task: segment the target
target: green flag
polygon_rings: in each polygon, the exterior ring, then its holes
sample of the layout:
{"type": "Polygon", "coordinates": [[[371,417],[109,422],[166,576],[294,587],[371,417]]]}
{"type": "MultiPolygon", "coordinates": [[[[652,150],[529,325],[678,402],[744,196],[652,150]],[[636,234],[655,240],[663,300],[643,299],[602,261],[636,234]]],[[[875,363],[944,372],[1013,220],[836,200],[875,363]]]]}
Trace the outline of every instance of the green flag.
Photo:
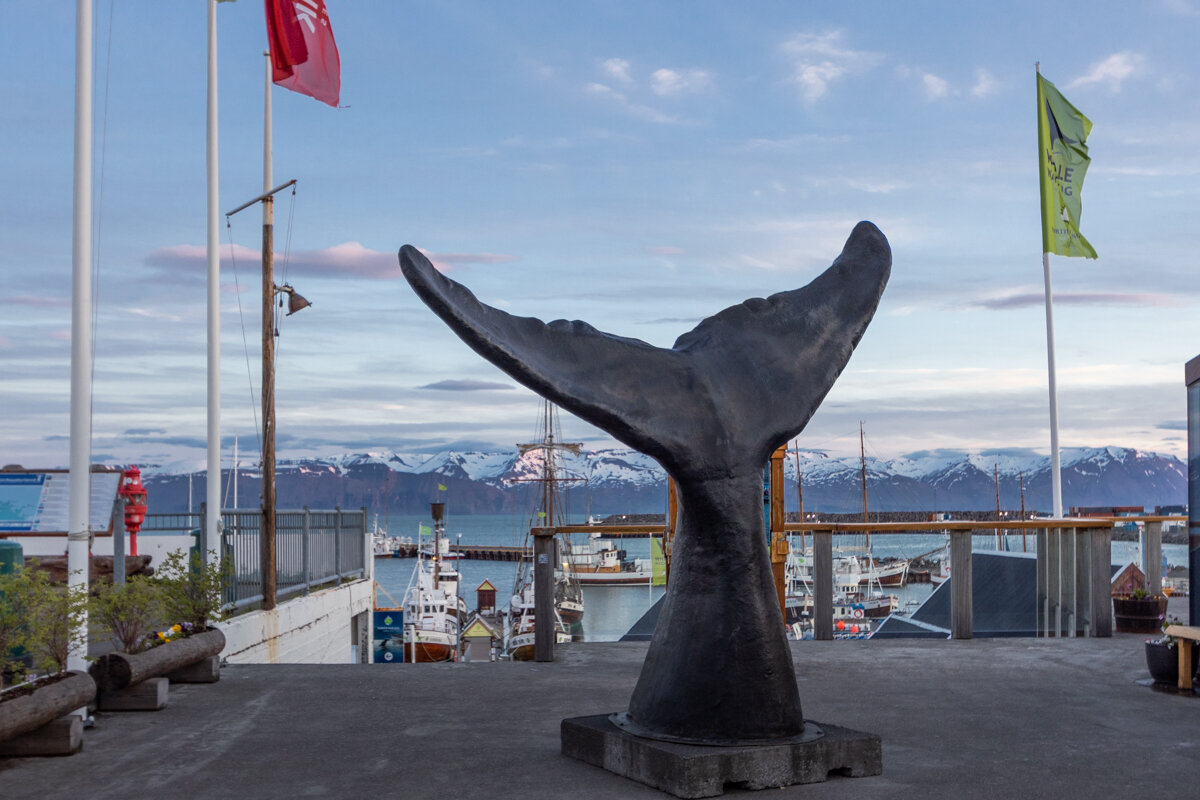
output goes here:
{"type": "Polygon", "coordinates": [[[666,582],[666,563],[661,538],[650,538],[651,546],[652,586],[663,586],[666,582]]]}
{"type": "Polygon", "coordinates": [[[1092,122],[1061,95],[1053,83],[1046,80],[1038,73],[1037,78],[1038,130],[1043,252],[1072,257],[1097,258],[1096,252],[1079,231],[1081,208],[1080,194],[1090,160],[1086,140],[1092,128],[1092,122]]]}
{"type": "Polygon", "coordinates": [[[438,491],[447,491],[447,487],[440,483],[437,486],[438,491]]]}
{"type": "Polygon", "coordinates": [[[419,523],[418,525],[419,531],[419,536],[432,536],[432,528],[423,524],[419,523]]]}

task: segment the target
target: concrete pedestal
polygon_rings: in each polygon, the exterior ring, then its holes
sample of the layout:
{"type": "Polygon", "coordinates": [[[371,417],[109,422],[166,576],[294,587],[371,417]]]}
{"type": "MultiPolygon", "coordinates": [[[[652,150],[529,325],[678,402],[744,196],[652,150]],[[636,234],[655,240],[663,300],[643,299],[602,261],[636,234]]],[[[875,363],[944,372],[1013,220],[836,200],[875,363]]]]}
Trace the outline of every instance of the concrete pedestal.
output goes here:
{"type": "Polygon", "coordinates": [[[169,683],[166,677],[153,677],[116,691],[100,690],[96,696],[99,711],[156,711],[167,707],[169,683]]]}
{"type": "Polygon", "coordinates": [[[66,715],[30,732],[0,743],[0,758],[17,757],[65,756],[79,752],[83,745],[83,726],[81,717],[77,715],[66,715]]]}
{"type": "Polygon", "coordinates": [[[220,656],[214,655],[168,673],[165,677],[172,683],[192,684],[197,683],[214,683],[219,681],[220,675],[220,656]]]}
{"type": "Polygon", "coordinates": [[[745,789],[761,789],[825,781],[832,772],[851,777],[879,775],[883,768],[880,736],[808,721],[804,736],[767,744],[719,746],[705,746],[662,741],[632,735],[613,724],[607,714],[562,720],[561,729],[562,753],[682,798],[701,798],[721,795],[727,785],[745,789]]]}

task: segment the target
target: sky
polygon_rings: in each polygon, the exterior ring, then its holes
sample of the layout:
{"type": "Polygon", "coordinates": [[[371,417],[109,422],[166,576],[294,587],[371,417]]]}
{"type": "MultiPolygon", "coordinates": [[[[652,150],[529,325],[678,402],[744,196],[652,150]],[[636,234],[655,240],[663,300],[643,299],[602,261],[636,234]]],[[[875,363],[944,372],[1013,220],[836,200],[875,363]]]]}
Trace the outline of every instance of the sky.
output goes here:
{"type": "MultiPolygon", "coordinates": [[[[275,202],[276,283],[290,282],[313,305],[279,324],[276,396],[279,459],[379,449],[413,453],[508,448],[537,434],[539,399],[466,347],[420,302],[399,273],[396,251],[412,243],[485,302],[525,317],[582,319],[603,330],[663,347],[723,307],[805,285],[831,263],[859,219],[876,223],[893,247],[892,275],[876,315],[849,364],[797,443],[837,455],[857,453],[862,422],[872,456],[944,449],[1050,451],[1046,333],[1039,208],[1035,67],[1094,123],[1080,229],[1100,255],[1096,260],[1051,256],[1060,432],[1063,447],[1122,446],[1186,456],[1184,364],[1200,353],[1196,212],[1200,206],[1200,0],[1074,4],[923,2],[453,2],[326,0],[342,63],[340,108],[276,86],[272,89],[274,182],[298,181],[275,202]]],[[[116,463],[206,462],[205,142],[207,1],[99,0],[95,13],[92,460],[116,463]]],[[[75,3],[5,3],[0,9],[0,132],[0,462],[38,469],[69,463],[75,3]]],[[[258,449],[261,215],[253,208],[221,221],[221,434],[227,459],[236,436],[243,463],[258,449]]],[[[265,21],[260,1],[218,5],[220,211],[229,211],[262,192],[265,21]]],[[[605,433],[562,413],[563,435],[592,447],[614,446],[605,433]]]]}

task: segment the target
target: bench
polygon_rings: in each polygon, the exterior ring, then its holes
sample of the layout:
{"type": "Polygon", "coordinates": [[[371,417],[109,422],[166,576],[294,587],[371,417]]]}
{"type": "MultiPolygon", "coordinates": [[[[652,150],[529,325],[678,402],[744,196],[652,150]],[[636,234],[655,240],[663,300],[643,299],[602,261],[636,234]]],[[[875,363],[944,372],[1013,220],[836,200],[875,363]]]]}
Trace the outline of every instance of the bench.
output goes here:
{"type": "MultiPolygon", "coordinates": [[[[1178,685],[1179,690],[1191,690],[1193,685],[1192,676],[1194,668],[1192,661],[1192,647],[1177,647],[1179,660],[1178,685]]],[[[1184,640],[1200,642],[1200,627],[1171,624],[1164,629],[1164,634],[1184,640]]]]}

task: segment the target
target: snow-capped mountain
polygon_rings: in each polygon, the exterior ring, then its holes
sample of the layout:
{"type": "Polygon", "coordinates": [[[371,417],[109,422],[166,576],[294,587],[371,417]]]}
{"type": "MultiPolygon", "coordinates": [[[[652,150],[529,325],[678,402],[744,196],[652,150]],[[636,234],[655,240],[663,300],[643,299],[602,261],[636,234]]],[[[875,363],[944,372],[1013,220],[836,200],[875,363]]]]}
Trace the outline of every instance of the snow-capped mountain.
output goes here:
{"type": "MultiPolygon", "coordinates": [[[[541,450],[415,454],[381,450],[277,463],[277,492],[280,506],[389,508],[393,513],[423,513],[443,485],[443,496],[458,513],[507,513],[528,507],[527,499],[542,473],[544,454],[541,450]]],[[[890,460],[869,457],[865,460],[868,506],[873,511],[990,510],[999,503],[1004,509],[1026,509],[1049,510],[1050,458],[1031,450],[1009,449],[994,451],[939,450],[915,452],[890,460]]],[[[1186,501],[1186,465],[1176,457],[1122,448],[1072,448],[1062,452],[1064,506],[1142,506],[1183,505],[1186,501]]],[[[599,514],[661,512],[665,506],[665,473],[653,459],[629,448],[555,452],[556,467],[573,512],[599,514]]],[[[796,475],[800,474],[806,511],[861,512],[863,462],[857,457],[834,457],[818,451],[790,452],[784,463],[788,508],[796,507],[796,475]]],[[[189,486],[196,506],[204,496],[205,473],[175,466],[142,467],[153,513],[177,511],[187,507],[189,486]]],[[[237,471],[241,506],[254,505],[259,493],[257,469],[242,467],[237,471]]],[[[232,504],[226,488],[224,505],[232,504]]]]}

